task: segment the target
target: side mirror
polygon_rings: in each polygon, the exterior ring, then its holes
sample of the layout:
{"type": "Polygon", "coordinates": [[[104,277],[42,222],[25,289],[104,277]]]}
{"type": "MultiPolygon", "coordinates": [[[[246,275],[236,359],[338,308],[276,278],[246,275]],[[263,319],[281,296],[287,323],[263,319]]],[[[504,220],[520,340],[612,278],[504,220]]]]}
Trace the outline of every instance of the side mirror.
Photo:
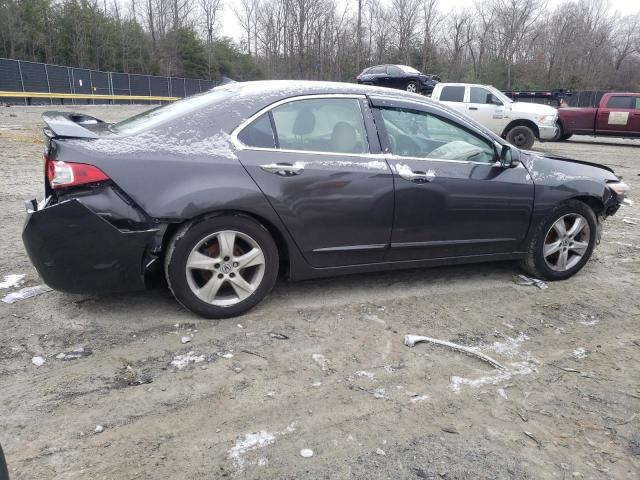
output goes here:
{"type": "Polygon", "coordinates": [[[500,163],[503,168],[511,168],[516,167],[520,162],[517,153],[513,150],[511,146],[507,145],[502,145],[500,152],[500,163]]]}

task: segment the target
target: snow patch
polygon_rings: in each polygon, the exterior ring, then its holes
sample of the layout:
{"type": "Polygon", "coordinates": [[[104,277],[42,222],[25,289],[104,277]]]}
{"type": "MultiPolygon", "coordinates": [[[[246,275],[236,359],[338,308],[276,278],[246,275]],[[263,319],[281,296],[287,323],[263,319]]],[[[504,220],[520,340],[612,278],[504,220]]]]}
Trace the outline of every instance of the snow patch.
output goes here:
{"type": "Polygon", "coordinates": [[[4,276],[4,281],[0,282],[0,289],[6,289],[16,287],[23,283],[23,281],[27,274],[11,274],[4,276]]]}
{"type": "Polygon", "coordinates": [[[175,367],[180,370],[186,367],[191,363],[196,364],[194,363],[199,363],[205,360],[204,355],[197,355],[192,350],[186,354],[175,356],[173,360],[171,361],[171,365],[175,367]]]}
{"type": "Polygon", "coordinates": [[[263,466],[267,464],[267,459],[262,457],[252,461],[245,458],[245,455],[249,452],[263,448],[273,444],[278,436],[282,436],[295,431],[295,424],[291,423],[284,431],[272,433],[266,431],[252,432],[237,438],[234,446],[228,450],[228,457],[232,462],[237,471],[242,471],[246,465],[256,465],[263,466]]]}
{"type": "Polygon", "coordinates": [[[23,289],[10,293],[1,299],[5,303],[11,304],[19,300],[27,299],[52,290],[51,288],[45,285],[36,285],[38,286],[29,287],[21,288],[23,289]]]}
{"type": "Polygon", "coordinates": [[[580,348],[575,349],[572,353],[572,356],[576,359],[581,359],[586,357],[587,356],[587,352],[585,348],[580,347],[580,348]]]}

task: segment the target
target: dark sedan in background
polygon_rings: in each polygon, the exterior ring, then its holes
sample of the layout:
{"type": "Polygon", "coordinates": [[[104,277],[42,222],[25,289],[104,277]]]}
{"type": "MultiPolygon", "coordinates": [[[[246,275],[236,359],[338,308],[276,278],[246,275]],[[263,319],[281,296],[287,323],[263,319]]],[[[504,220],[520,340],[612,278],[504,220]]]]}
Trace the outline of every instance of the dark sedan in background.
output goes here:
{"type": "Polygon", "coordinates": [[[361,74],[356,77],[357,82],[361,84],[378,86],[399,89],[414,93],[430,94],[436,84],[440,82],[440,78],[436,75],[424,74],[409,66],[401,65],[379,65],[365,69],[361,74]]]}
{"type": "Polygon", "coordinates": [[[45,199],[28,201],[23,238],[29,257],[46,283],[57,290],[80,293],[126,290],[144,287],[148,275],[163,273],[176,299],[197,314],[214,319],[242,314],[255,305],[271,290],[279,274],[293,280],[389,269],[498,260],[519,260],[526,271],[545,279],[564,280],[582,269],[596,245],[602,220],[616,212],[629,189],[608,167],[519,150],[485,128],[444,105],[413,94],[368,86],[323,82],[269,81],[229,84],[111,125],[86,115],[50,112],[45,114],[45,199]]]}

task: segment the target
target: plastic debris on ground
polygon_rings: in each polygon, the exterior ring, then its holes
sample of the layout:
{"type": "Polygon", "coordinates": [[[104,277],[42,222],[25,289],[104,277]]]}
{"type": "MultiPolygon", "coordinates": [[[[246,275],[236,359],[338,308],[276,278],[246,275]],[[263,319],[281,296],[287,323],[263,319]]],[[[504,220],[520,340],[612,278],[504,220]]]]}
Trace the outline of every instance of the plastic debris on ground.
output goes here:
{"type": "Polygon", "coordinates": [[[11,274],[4,276],[4,280],[0,284],[0,289],[7,289],[16,287],[22,284],[27,274],[11,274]]]}
{"type": "Polygon", "coordinates": [[[547,283],[539,279],[533,278],[522,274],[515,277],[514,276],[514,280],[517,285],[526,286],[535,286],[543,290],[548,288],[547,283]]]}
{"type": "Polygon", "coordinates": [[[90,356],[93,352],[90,347],[80,347],[68,352],[62,352],[56,355],[56,359],[67,361],[73,360],[90,356]]]}
{"type": "Polygon", "coordinates": [[[506,368],[500,363],[494,359],[472,348],[464,346],[447,341],[424,336],[414,335],[406,335],[404,339],[404,343],[406,346],[413,347],[416,343],[423,342],[427,342],[446,347],[478,358],[490,364],[495,368],[501,370],[506,370],[506,368]]]}
{"type": "Polygon", "coordinates": [[[309,449],[301,449],[300,452],[300,456],[304,457],[305,458],[309,458],[313,456],[314,454],[313,450],[309,449]]]}
{"type": "Polygon", "coordinates": [[[100,433],[104,432],[104,427],[101,425],[96,425],[94,432],[96,433],[100,433]]]}
{"type": "Polygon", "coordinates": [[[623,222],[627,224],[636,225],[640,224],[640,219],[627,217],[623,217],[623,222]]]}
{"type": "Polygon", "coordinates": [[[192,338],[188,336],[182,336],[181,339],[181,343],[184,344],[191,342],[192,338]]]}
{"type": "Polygon", "coordinates": [[[11,304],[19,300],[27,299],[53,290],[51,288],[45,285],[38,285],[36,286],[23,288],[15,292],[10,293],[1,299],[4,303],[11,304]]]}
{"type": "Polygon", "coordinates": [[[34,356],[31,361],[33,365],[38,366],[38,367],[43,365],[46,361],[43,357],[39,356],[34,356]]]}

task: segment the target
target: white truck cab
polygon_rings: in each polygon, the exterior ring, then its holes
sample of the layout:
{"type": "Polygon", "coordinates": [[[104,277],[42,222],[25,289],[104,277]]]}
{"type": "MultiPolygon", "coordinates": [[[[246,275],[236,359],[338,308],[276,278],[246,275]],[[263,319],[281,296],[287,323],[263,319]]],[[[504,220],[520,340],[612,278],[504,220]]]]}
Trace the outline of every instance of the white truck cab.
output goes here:
{"type": "Polygon", "coordinates": [[[468,116],[477,122],[504,138],[518,148],[527,149],[531,148],[535,140],[552,140],[556,134],[557,129],[556,125],[558,113],[556,109],[550,106],[533,103],[514,102],[504,94],[492,86],[475,84],[453,83],[438,83],[434,88],[431,98],[444,104],[468,116]]]}

